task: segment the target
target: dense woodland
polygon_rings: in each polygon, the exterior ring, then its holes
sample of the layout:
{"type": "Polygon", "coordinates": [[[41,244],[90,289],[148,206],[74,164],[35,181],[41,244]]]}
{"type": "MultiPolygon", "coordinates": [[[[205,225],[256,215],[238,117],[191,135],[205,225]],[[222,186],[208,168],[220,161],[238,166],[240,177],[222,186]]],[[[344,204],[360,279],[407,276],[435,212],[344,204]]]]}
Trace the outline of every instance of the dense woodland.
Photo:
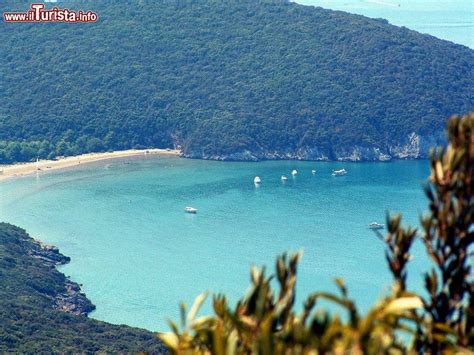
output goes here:
{"type": "MultiPolygon", "coordinates": [[[[248,150],[274,150],[297,149],[303,146],[328,148],[354,145],[383,147],[413,132],[426,135],[442,131],[447,116],[467,112],[474,107],[474,51],[465,47],[390,25],[385,21],[281,1],[145,1],[133,0],[126,1],[59,1],[57,6],[97,11],[100,21],[91,24],[29,23],[1,23],[0,35],[0,164],[88,152],[133,148],[182,146],[186,154],[226,154],[248,150]]],[[[0,4],[0,11],[27,10],[30,2],[6,0],[0,4]]]]}
{"type": "Polygon", "coordinates": [[[48,267],[39,258],[34,258],[29,254],[32,244],[32,239],[20,228],[4,223],[0,223],[0,352],[26,352],[31,353],[48,352],[69,352],[73,351],[90,352],[104,351],[119,352],[132,352],[145,351],[158,353],[164,351],[162,345],[151,332],[125,326],[117,326],[87,318],[83,316],[76,316],[53,309],[54,296],[64,289],[65,276],[53,268],[48,267]]]}

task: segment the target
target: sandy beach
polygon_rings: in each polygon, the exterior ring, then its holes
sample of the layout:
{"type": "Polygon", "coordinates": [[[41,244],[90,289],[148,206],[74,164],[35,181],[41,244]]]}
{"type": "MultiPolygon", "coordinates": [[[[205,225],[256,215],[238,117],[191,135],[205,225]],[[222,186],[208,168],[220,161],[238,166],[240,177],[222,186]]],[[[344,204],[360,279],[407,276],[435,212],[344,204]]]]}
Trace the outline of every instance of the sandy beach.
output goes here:
{"type": "Polygon", "coordinates": [[[81,165],[104,160],[119,158],[123,158],[144,155],[174,155],[176,156],[180,154],[180,150],[154,149],[139,150],[133,149],[128,150],[100,153],[90,153],[77,156],[63,157],[56,160],[41,160],[37,162],[21,163],[6,165],[0,165],[0,181],[10,178],[23,176],[35,173],[47,172],[81,165]]]}

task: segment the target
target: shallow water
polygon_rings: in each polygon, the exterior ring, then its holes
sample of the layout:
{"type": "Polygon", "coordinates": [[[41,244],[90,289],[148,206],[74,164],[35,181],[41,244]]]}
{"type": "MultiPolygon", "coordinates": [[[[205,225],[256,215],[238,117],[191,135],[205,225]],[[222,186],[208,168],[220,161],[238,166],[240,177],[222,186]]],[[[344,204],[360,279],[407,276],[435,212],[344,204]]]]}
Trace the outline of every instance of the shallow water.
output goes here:
{"type": "MultiPolygon", "coordinates": [[[[178,319],[178,302],[185,301],[188,305],[201,291],[225,292],[235,300],[248,288],[248,271],[252,263],[269,265],[272,270],[275,256],[285,251],[304,249],[304,255],[299,274],[298,297],[320,289],[336,291],[332,279],[337,276],[345,278],[352,295],[364,310],[390,286],[391,278],[386,270],[382,244],[366,226],[374,220],[383,222],[386,210],[404,212],[404,220],[416,225],[426,202],[420,186],[429,170],[427,161],[403,161],[387,163],[352,163],[292,162],[286,161],[253,163],[188,160],[174,157],[147,157],[96,163],[75,169],[1,182],[0,220],[20,225],[34,237],[58,246],[62,252],[73,259],[61,270],[83,285],[87,295],[97,307],[92,317],[114,323],[123,323],[155,330],[167,330],[166,318],[178,319]],[[329,173],[340,166],[350,171],[347,176],[334,178],[329,173]],[[185,214],[183,208],[190,205],[200,209],[197,215],[185,214]],[[256,188],[252,182],[255,175],[262,177],[262,185],[256,188]],[[290,178],[285,184],[280,181],[281,174],[287,174],[290,178]],[[289,172],[295,167],[299,174],[293,179],[289,172]],[[312,175],[311,169],[317,169],[316,175],[312,175]]],[[[420,253],[412,263],[413,276],[409,283],[419,283],[423,258],[420,253]]]]}
{"type": "Polygon", "coordinates": [[[474,1],[470,0],[445,0],[441,1],[437,0],[299,0],[294,2],[306,5],[313,5],[335,10],[339,10],[362,15],[374,18],[385,18],[392,24],[399,26],[404,26],[422,33],[430,34],[436,37],[474,48],[474,1]]]}

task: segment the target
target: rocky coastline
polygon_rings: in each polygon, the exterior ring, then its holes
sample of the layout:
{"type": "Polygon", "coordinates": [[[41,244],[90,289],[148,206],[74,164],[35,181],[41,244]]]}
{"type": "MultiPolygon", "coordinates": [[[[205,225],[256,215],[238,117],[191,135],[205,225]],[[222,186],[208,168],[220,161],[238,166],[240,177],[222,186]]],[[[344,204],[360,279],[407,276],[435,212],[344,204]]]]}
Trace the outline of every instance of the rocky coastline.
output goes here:
{"type": "Polygon", "coordinates": [[[247,149],[237,152],[227,154],[211,153],[198,149],[194,150],[186,149],[186,146],[181,155],[186,158],[211,160],[230,161],[251,161],[276,160],[328,161],[367,162],[384,162],[393,160],[416,159],[428,159],[431,147],[446,146],[446,139],[441,131],[438,135],[425,136],[412,132],[399,142],[383,146],[375,146],[351,145],[327,148],[314,146],[305,146],[294,149],[280,150],[252,149],[247,149]]]}
{"type": "MultiPolygon", "coordinates": [[[[61,311],[76,315],[86,316],[96,308],[94,304],[90,301],[82,291],[80,285],[64,277],[63,284],[64,287],[62,291],[48,297],[52,298],[53,307],[61,311]]],[[[33,240],[27,253],[32,257],[40,260],[46,266],[50,268],[54,268],[59,265],[63,265],[70,262],[70,258],[60,253],[57,247],[45,244],[40,241],[33,240]]]]}
{"type": "Polygon", "coordinates": [[[58,248],[46,245],[33,239],[24,229],[5,222],[0,222],[0,354],[136,354],[140,353],[155,354],[168,354],[167,349],[154,332],[124,325],[115,325],[88,317],[88,313],[95,308],[81,290],[80,285],[69,280],[57,267],[69,262],[70,258],[61,254],[58,248]]]}

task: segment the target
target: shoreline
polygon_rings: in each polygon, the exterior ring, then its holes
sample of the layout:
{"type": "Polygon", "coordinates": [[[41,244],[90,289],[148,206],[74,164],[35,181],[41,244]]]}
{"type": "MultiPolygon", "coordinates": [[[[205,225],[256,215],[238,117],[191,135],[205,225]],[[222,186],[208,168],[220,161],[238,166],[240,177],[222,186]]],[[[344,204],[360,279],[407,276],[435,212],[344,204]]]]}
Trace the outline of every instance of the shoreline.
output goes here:
{"type": "Polygon", "coordinates": [[[9,311],[1,313],[3,317],[0,326],[0,334],[5,335],[0,342],[0,353],[6,352],[22,353],[27,349],[45,349],[49,352],[53,348],[59,352],[71,352],[73,348],[85,353],[137,353],[141,351],[152,354],[167,354],[165,345],[156,336],[156,331],[96,320],[90,316],[96,307],[83,291],[82,285],[65,275],[58,267],[69,263],[71,259],[54,246],[35,239],[22,228],[5,222],[0,222],[0,247],[8,251],[0,255],[0,269],[6,288],[0,295],[0,305],[9,311]],[[12,328],[29,336],[8,337],[12,328]],[[33,335],[31,329],[35,330],[33,335]]]}
{"type": "MultiPolygon", "coordinates": [[[[65,276],[63,282],[64,290],[58,293],[53,297],[54,301],[53,308],[63,312],[79,316],[87,316],[96,309],[96,307],[83,291],[80,284],[77,283],[65,276]]],[[[61,253],[57,247],[45,243],[39,240],[33,238],[28,245],[28,255],[40,261],[46,268],[54,268],[55,271],[63,275],[57,268],[59,266],[68,264],[71,260],[71,258],[61,253]]]]}
{"type": "Polygon", "coordinates": [[[412,157],[414,156],[394,157],[390,159],[361,159],[305,159],[300,157],[290,156],[275,156],[251,159],[242,159],[224,158],[217,156],[195,156],[183,154],[182,150],[151,148],[153,149],[132,149],[109,152],[93,153],[89,153],[73,156],[59,157],[54,160],[50,160],[44,159],[37,162],[22,162],[11,164],[0,164],[0,183],[4,180],[29,176],[36,173],[43,173],[53,171],[57,171],[68,168],[73,168],[82,165],[96,162],[121,158],[145,156],[153,155],[160,156],[173,156],[190,159],[220,161],[255,162],[272,161],[286,161],[290,160],[295,161],[327,162],[346,163],[356,163],[367,162],[384,163],[396,161],[411,160],[424,160],[429,159],[424,156],[412,157]]]}
{"type": "Polygon", "coordinates": [[[7,165],[0,165],[0,182],[9,178],[22,177],[36,173],[40,173],[59,170],[74,167],[81,165],[110,159],[131,157],[143,155],[154,155],[175,156],[179,156],[181,152],[179,150],[159,149],[131,149],[127,150],[99,153],[89,153],[75,156],[61,157],[56,160],[39,160],[38,162],[18,163],[7,165]]]}

